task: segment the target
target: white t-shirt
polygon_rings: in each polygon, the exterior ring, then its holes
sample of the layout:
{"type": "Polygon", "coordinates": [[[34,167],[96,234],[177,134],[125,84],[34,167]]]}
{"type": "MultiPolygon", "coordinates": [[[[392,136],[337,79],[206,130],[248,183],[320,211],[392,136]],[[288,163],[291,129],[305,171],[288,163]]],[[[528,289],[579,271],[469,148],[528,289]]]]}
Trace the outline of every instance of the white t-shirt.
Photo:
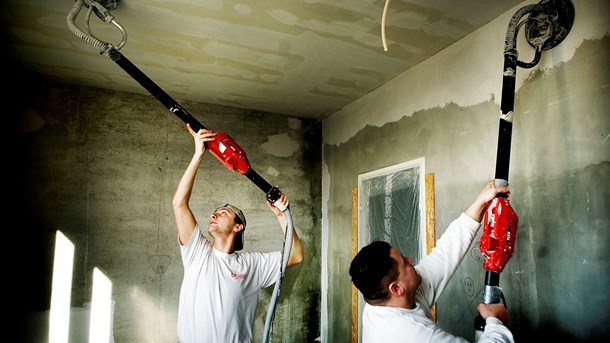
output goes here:
{"type": "MultiPolygon", "coordinates": [[[[431,316],[430,309],[444,290],[469,248],[475,236],[480,224],[463,213],[457,219],[452,222],[446,232],[442,235],[433,251],[422,259],[415,268],[422,278],[422,282],[416,291],[415,301],[416,305],[414,309],[408,309],[385,306],[376,306],[365,304],[362,321],[363,329],[363,343],[395,343],[415,342],[419,343],[428,342],[432,343],[467,342],[467,340],[444,331],[436,325],[431,316]]],[[[505,342],[514,343],[512,333],[496,318],[487,318],[485,330],[479,339],[478,343],[505,342]]],[[[473,326],[473,338],[475,331],[473,326]]]]}
{"type": "Polygon", "coordinates": [[[252,329],[261,290],[275,283],[280,277],[281,252],[263,253],[247,252],[227,254],[214,249],[210,241],[205,238],[198,224],[188,243],[180,246],[185,272],[180,294],[177,329],[178,337],[182,343],[224,342],[231,343],[252,342],[252,329]]]}

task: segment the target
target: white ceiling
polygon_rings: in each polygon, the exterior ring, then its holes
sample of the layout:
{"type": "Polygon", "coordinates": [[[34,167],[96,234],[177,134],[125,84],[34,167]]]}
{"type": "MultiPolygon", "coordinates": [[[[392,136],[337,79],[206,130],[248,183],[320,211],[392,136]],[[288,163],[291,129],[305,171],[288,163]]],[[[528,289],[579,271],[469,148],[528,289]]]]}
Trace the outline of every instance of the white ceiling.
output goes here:
{"type": "MultiPolygon", "coordinates": [[[[384,0],[113,0],[119,5],[109,12],[127,33],[127,40],[120,53],[177,102],[188,100],[316,119],[324,119],[351,102],[433,55],[522,2],[522,0],[390,0],[383,25],[384,0]],[[384,51],[382,29],[384,29],[388,51],[384,51]]],[[[22,67],[53,81],[147,94],[151,94],[120,66],[98,48],[77,36],[68,26],[68,15],[79,0],[4,0],[2,48],[22,67]]],[[[121,40],[120,31],[113,24],[105,23],[94,14],[90,18],[91,34],[96,38],[117,47],[121,40]]],[[[87,32],[86,22],[87,7],[84,7],[74,21],[82,31],[87,32]]],[[[109,7],[112,0],[98,0],[109,7]]]]}

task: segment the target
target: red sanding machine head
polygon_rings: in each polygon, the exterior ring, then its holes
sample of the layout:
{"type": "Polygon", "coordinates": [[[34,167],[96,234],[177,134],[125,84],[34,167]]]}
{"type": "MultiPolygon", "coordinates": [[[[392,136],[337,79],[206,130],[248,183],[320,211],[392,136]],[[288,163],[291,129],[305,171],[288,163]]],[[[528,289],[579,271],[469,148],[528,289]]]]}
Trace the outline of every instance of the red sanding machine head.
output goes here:
{"type": "Polygon", "coordinates": [[[217,132],[214,141],[207,142],[207,149],[231,171],[237,171],[243,175],[247,173],[250,168],[250,164],[244,151],[227,133],[221,132],[217,132]]]}
{"type": "Polygon", "coordinates": [[[513,254],[517,231],[518,218],[508,199],[504,197],[496,197],[487,205],[484,215],[484,227],[482,236],[480,240],[480,250],[485,259],[484,266],[485,270],[499,273],[502,271],[513,254]]]}

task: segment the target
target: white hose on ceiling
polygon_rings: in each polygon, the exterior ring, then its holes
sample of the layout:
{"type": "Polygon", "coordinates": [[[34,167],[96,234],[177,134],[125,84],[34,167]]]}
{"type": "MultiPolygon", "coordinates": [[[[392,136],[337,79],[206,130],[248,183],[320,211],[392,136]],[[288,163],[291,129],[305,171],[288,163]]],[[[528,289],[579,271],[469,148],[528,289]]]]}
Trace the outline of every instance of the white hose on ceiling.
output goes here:
{"type": "Polygon", "coordinates": [[[382,16],[381,25],[381,32],[382,40],[384,51],[388,51],[387,44],[386,45],[385,26],[385,20],[387,13],[387,8],[388,10],[390,0],[385,0],[385,3],[382,16]]]}

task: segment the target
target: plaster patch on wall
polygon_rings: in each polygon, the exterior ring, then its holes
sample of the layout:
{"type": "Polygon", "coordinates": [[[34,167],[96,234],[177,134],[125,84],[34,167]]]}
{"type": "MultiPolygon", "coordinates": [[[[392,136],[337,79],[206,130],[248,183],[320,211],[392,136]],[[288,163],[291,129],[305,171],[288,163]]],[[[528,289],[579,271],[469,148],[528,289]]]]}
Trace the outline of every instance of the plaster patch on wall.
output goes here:
{"type": "Polygon", "coordinates": [[[272,167],[269,167],[266,172],[267,174],[275,177],[279,176],[280,172],[276,169],[272,167]]]}
{"type": "Polygon", "coordinates": [[[290,156],[299,150],[299,144],[294,140],[289,137],[287,133],[269,136],[269,140],[261,145],[264,152],[278,157],[288,157],[290,156]]]}
{"type": "MultiPolygon", "coordinates": [[[[491,99],[500,107],[502,88],[503,53],[507,29],[511,17],[524,5],[520,4],[471,34],[430,58],[403,73],[372,92],[347,105],[323,121],[323,135],[325,144],[338,145],[347,141],[368,125],[378,127],[424,110],[435,108],[443,108],[451,103],[466,107],[482,103],[491,99]]],[[[610,28],[606,13],[609,6],[606,0],[573,0],[576,16],[572,29],[564,41],[556,47],[543,53],[539,64],[531,69],[518,68],[515,88],[517,92],[534,71],[551,72],[562,63],[570,60],[574,55],[575,50],[586,40],[598,40],[610,34],[610,28]]],[[[530,62],[535,52],[524,37],[521,29],[516,43],[520,61],[530,62]]]]}
{"type": "Polygon", "coordinates": [[[232,7],[235,9],[236,13],[237,12],[244,15],[249,15],[252,13],[252,9],[250,6],[242,4],[237,4],[232,7]]]}
{"type": "Polygon", "coordinates": [[[296,118],[289,118],[288,120],[288,124],[289,128],[297,130],[301,128],[302,124],[301,126],[302,121],[300,119],[296,118]]]}

